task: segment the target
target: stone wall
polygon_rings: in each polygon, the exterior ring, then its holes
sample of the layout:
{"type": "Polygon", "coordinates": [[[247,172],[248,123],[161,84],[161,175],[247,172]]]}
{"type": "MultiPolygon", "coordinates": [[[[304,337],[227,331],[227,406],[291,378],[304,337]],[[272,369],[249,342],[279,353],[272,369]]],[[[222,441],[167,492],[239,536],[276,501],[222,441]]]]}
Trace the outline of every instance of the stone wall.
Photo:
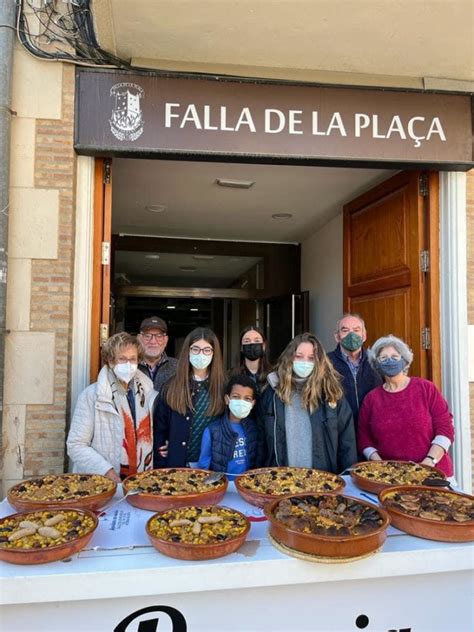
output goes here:
{"type": "Polygon", "coordinates": [[[42,473],[63,471],[70,360],[71,316],[73,277],[75,162],[73,147],[74,113],[74,66],[66,64],[36,60],[18,47],[14,56],[12,109],[16,112],[12,120],[11,166],[8,259],[7,328],[5,368],[4,413],[4,487],[22,478],[42,473]]]}

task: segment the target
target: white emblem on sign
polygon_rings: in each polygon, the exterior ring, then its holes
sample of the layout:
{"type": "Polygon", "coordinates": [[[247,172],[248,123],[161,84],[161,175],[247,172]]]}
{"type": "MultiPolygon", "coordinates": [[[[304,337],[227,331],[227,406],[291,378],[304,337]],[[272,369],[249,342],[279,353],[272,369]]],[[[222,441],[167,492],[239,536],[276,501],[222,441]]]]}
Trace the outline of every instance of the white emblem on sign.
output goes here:
{"type": "Polygon", "coordinates": [[[111,131],[118,140],[128,140],[133,141],[140,137],[143,132],[143,127],[144,123],[141,108],[140,100],[145,94],[143,89],[136,84],[126,82],[115,84],[110,91],[110,95],[115,97],[115,106],[112,111],[110,122],[111,131]]]}

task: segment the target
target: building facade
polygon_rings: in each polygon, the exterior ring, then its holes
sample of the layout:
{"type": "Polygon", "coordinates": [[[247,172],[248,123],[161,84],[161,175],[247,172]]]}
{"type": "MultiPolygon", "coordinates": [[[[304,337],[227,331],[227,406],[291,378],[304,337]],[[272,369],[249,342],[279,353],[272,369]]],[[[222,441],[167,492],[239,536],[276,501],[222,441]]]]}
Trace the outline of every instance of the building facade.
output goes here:
{"type": "MultiPolygon", "coordinates": [[[[75,109],[78,96],[75,90],[77,69],[73,64],[35,59],[16,43],[14,54],[13,80],[10,202],[8,256],[7,324],[3,421],[3,479],[5,488],[24,478],[49,472],[58,473],[66,469],[65,440],[72,407],[80,391],[89,380],[91,304],[93,266],[94,158],[77,154],[74,148],[75,109]]],[[[445,393],[456,414],[463,415],[463,448],[455,453],[465,472],[463,483],[467,490],[472,465],[465,452],[474,453],[474,423],[471,437],[466,436],[466,421],[474,409],[474,171],[461,171],[441,176],[441,196],[448,195],[448,187],[453,187],[463,214],[459,223],[444,232],[454,250],[462,246],[456,256],[464,265],[456,282],[463,298],[459,308],[459,292],[454,307],[466,312],[455,316],[461,328],[456,333],[465,352],[455,373],[442,376],[445,393]],[[454,379],[462,381],[462,388],[447,382],[454,379]]],[[[245,62],[238,67],[248,78],[257,75],[283,81],[291,76],[303,82],[340,83],[353,86],[368,85],[381,88],[390,83],[389,74],[349,72],[345,63],[338,70],[311,72],[302,64],[292,73],[275,63],[273,68],[252,65],[244,54],[245,62]]],[[[168,63],[167,70],[228,73],[231,68],[220,63],[220,57],[203,62],[197,57],[168,63]]],[[[96,18],[101,44],[115,54],[120,53],[110,42],[123,32],[118,26],[114,32],[104,30],[104,11],[119,11],[113,3],[96,3],[96,18]]],[[[125,38],[123,46],[128,47],[128,57],[140,58],[140,66],[164,67],[165,52],[159,57],[163,63],[146,61],[138,41],[136,54],[129,50],[133,43],[125,38]]],[[[445,69],[446,76],[458,81],[457,90],[467,77],[454,74],[457,69],[445,69]]],[[[409,88],[420,89],[414,77],[404,77],[409,88]]],[[[445,331],[441,321],[441,348],[452,333],[445,331]]],[[[164,3],[156,3],[170,16],[171,9],[164,3]]],[[[400,79],[394,87],[405,87],[400,79]]],[[[203,3],[204,13],[211,3],[203,3]]],[[[139,14],[140,2],[134,9],[139,14]]]]}

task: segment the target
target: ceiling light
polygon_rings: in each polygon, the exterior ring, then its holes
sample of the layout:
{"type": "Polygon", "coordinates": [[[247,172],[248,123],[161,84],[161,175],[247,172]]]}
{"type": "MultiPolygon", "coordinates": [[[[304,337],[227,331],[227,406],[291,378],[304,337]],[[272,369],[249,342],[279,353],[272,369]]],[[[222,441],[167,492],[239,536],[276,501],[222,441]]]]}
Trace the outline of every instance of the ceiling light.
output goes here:
{"type": "Polygon", "coordinates": [[[167,210],[167,207],[164,205],[148,205],[144,208],[148,211],[156,213],[161,213],[167,210]]]}
{"type": "Polygon", "coordinates": [[[244,189],[249,189],[256,183],[253,181],[234,180],[218,178],[215,182],[218,185],[224,187],[244,189]]]}
{"type": "Polygon", "coordinates": [[[276,220],[282,220],[291,219],[293,216],[293,214],[289,213],[274,213],[276,214],[272,214],[272,218],[276,220]]]}
{"type": "Polygon", "coordinates": [[[180,270],[187,272],[193,272],[197,270],[197,268],[192,266],[180,266],[180,270]]]}
{"type": "Polygon", "coordinates": [[[145,259],[156,260],[160,259],[160,255],[156,254],[147,254],[146,256],[145,254],[145,259]]]}
{"type": "Polygon", "coordinates": [[[196,260],[214,260],[215,258],[215,256],[211,255],[200,254],[196,255],[193,255],[192,258],[196,260]]]}
{"type": "Polygon", "coordinates": [[[190,311],[195,312],[199,311],[199,309],[197,308],[190,308],[190,311]]]}
{"type": "Polygon", "coordinates": [[[176,306],[174,305],[167,305],[166,307],[171,310],[174,309],[176,309],[176,306]]]}

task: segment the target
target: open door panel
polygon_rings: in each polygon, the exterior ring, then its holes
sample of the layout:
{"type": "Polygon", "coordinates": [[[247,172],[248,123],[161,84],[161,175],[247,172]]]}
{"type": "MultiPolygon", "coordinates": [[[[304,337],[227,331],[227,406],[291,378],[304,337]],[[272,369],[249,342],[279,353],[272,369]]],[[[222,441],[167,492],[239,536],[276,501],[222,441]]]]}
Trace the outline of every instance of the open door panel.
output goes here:
{"type": "Polygon", "coordinates": [[[344,311],[361,314],[366,323],[369,345],[380,336],[391,333],[404,339],[414,351],[412,374],[431,379],[439,385],[440,379],[439,352],[438,227],[437,173],[427,174],[417,172],[403,172],[393,177],[352,201],[344,207],[344,311]]]}
{"type": "Polygon", "coordinates": [[[109,335],[110,318],[111,256],[112,197],[112,165],[110,159],[97,158],[95,162],[94,187],[94,225],[93,248],[93,274],[92,297],[91,331],[90,376],[91,383],[95,381],[101,365],[100,356],[100,348],[109,335]]]}

